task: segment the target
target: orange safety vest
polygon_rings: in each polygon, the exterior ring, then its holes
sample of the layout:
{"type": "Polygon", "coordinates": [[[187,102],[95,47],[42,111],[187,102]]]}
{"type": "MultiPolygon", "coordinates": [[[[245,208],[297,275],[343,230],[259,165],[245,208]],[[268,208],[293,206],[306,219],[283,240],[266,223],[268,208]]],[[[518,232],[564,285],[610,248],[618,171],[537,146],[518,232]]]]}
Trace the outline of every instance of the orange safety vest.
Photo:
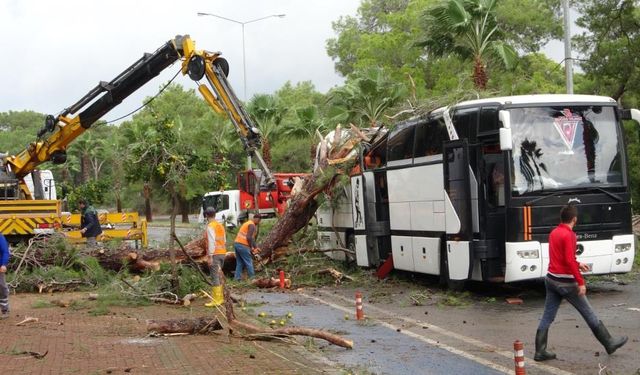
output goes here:
{"type": "MultiPolygon", "coordinates": [[[[224,226],[215,220],[212,220],[207,224],[207,228],[213,230],[215,234],[215,243],[213,255],[226,255],[226,239],[225,230],[224,226]]],[[[207,231],[205,231],[204,235],[207,246],[207,250],[209,249],[208,236],[207,231]]]]}
{"type": "Polygon", "coordinates": [[[235,240],[235,242],[246,246],[250,246],[249,241],[247,237],[250,224],[251,225],[255,225],[252,220],[249,220],[243,224],[240,228],[235,240]]]}

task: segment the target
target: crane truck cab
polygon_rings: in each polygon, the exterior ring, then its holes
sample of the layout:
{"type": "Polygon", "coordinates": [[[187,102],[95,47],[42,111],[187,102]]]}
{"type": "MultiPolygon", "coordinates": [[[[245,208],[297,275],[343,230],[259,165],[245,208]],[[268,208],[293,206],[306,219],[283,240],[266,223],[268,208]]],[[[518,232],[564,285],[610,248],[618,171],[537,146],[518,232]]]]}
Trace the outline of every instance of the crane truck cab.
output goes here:
{"type": "Polygon", "coordinates": [[[240,190],[228,190],[224,191],[214,191],[206,193],[203,197],[198,218],[199,223],[205,223],[204,210],[208,207],[214,207],[216,210],[216,221],[225,224],[230,227],[236,227],[246,219],[246,211],[241,210],[240,203],[240,190]]]}

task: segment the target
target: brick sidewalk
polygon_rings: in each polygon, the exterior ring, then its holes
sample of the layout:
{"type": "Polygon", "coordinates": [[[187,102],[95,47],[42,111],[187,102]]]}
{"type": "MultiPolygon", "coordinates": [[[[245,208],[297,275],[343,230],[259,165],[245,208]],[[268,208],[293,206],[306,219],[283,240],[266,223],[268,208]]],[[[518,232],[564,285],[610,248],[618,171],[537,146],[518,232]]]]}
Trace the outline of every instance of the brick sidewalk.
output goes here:
{"type": "Polygon", "coordinates": [[[92,316],[87,309],[76,310],[58,307],[34,308],[33,303],[39,300],[68,299],[82,299],[86,294],[75,293],[55,296],[26,294],[12,295],[10,301],[12,310],[10,318],[0,322],[0,373],[21,374],[180,374],[294,374],[339,373],[336,369],[327,365],[300,347],[278,343],[249,341],[228,336],[225,330],[218,335],[204,336],[196,335],[154,338],[147,337],[145,320],[196,317],[212,314],[199,301],[196,307],[190,308],[159,305],[127,308],[111,306],[109,315],[92,316]],[[37,317],[40,321],[22,326],[15,326],[26,316],[37,317]],[[48,353],[42,360],[21,352],[48,353]]]}

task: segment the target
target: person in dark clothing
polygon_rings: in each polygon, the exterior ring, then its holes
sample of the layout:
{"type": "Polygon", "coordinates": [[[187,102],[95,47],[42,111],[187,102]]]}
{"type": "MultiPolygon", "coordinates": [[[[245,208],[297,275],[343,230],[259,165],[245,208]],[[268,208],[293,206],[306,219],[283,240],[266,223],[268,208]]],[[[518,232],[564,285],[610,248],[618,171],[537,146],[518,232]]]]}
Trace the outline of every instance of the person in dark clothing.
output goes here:
{"type": "Polygon", "coordinates": [[[79,206],[81,210],[81,235],[87,239],[87,247],[92,248],[97,246],[96,237],[102,233],[102,231],[97,214],[97,211],[88,203],[86,199],[79,199],[79,206]]]}
{"type": "Polygon", "coordinates": [[[627,342],[628,336],[612,338],[607,329],[594,312],[586,296],[586,287],[581,272],[589,271],[589,265],[576,261],[577,238],[573,229],[577,221],[577,209],[573,204],[562,207],[560,214],[561,222],[549,235],[549,263],[548,272],[545,278],[546,296],[543,316],[540,321],[536,334],[534,361],[543,361],[557,358],[554,353],[547,351],[547,345],[548,329],[554,320],[562,299],[565,299],[576,308],[591,329],[593,333],[609,354],[613,353],[627,342]]]}
{"type": "Polygon", "coordinates": [[[6,319],[9,315],[9,304],[8,300],[9,294],[9,290],[6,283],[5,277],[10,256],[10,252],[8,243],[5,238],[3,234],[0,233],[0,319],[6,319]]]}

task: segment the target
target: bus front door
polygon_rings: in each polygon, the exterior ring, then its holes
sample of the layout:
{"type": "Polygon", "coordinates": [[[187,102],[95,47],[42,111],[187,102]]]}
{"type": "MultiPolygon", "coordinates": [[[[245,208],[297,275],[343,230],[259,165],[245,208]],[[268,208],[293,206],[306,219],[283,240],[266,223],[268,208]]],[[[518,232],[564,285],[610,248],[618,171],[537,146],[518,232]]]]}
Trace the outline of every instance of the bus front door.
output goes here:
{"type": "Polygon", "coordinates": [[[473,265],[473,214],[472,205],[474,198],[476,201],[477,190],[471,189],[471,174],[469,162],[469,147],[466,140],[457,140],[444,143],[443,163],[445,195],[445,217],[446,239],[442,265],[449,280],[465,280],[470,279],[473,265]]]}

